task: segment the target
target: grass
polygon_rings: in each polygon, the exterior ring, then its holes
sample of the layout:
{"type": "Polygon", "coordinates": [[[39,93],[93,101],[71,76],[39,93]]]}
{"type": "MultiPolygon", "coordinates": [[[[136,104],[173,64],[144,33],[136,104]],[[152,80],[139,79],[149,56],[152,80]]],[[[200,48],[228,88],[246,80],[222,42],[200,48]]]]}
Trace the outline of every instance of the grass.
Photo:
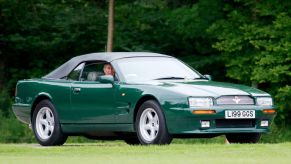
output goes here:
{"type": "Polygon", "coordinates": [[[43,147],[36,144],[0,144],[0,163],[6,164],[23,163],[36,164],[43,163],[41,164],[60,163],[64,164],[87,163],[118,163],[131,164],[156,163],[160,164],[167,163],[192,163],[221,163],[225,164],[254,163],[281,163],[279,164],[290,163],[291,159],[291,142],[275,144],[211,144],[186,144],[174,142],[173,144],[165,146],[130,146],[120,141],[116,142],[85,143],[79,144],[73,143],[69,143],[59,147],[43,147]]]}

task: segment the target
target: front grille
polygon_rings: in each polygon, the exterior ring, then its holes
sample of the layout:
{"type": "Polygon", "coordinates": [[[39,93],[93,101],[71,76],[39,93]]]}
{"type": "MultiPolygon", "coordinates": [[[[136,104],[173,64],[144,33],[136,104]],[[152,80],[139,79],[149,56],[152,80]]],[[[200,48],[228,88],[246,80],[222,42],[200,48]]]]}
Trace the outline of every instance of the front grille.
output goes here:
{"type": "Polygon", "coordinates": [[[217,119],[216,122],[216,128],[250,128],[255,127],[256,121],[255,119],[217,119]]]}
{"type": "Polygon", "coordinates": [[[245,105],[254,105],[255,103],[254,104],[254,99],[249,96],[223,96],[221,97],[220,97],[216,99],[216,103],[219,105],[238,105],[236,104],[245,105]]]}

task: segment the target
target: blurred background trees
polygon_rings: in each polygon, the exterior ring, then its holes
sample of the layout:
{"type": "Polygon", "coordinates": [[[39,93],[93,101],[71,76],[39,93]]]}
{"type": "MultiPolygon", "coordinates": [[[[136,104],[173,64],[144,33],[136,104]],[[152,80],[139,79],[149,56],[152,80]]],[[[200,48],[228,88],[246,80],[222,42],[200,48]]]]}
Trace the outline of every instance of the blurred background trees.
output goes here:
{"type": "MultiPolygon", "coordinates": [[[[216,81],[226,81],[254,86],[271,93],[275,99],[275,103],[278,107],[278,114],[275,121],[278,126],[282,127],[291,123],[291,17],[291,1],[281,0],[182,0],[115,0],[115,23],[113,51],[148,51],[167,54],[180,58],[203,74],[211,74],[216,81]]],[[[11,103],[13,99],[15,85],[17,80],[27,78],[40,78],[73,56],[94,52],[106,52],[108,9],[108,1],[90,0],[0,0],[1,11],[0,60],[0,115],[6,118],[14,117],[11,113],[11,103]]]]}

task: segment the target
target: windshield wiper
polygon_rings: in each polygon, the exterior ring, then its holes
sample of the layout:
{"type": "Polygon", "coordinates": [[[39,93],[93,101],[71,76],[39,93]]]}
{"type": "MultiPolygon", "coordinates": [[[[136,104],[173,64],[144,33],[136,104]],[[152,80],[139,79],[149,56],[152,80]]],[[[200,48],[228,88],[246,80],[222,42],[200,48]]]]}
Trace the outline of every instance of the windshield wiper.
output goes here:
{"type": "Polygon", "coordinates": [[[169,80],[170,78],[170,80],[174,79],[172,80],[179,79],[186,79],[183,77],[161,77],[163,78],[158,78],[153,80],[169,80]]]}
{"type": "Polygon", "coordinates": [[[208,78],[204,77],[197,77],[199,78],[194,78],[194,80],[199,79],[204,79],[208,80],[208,78]]]}

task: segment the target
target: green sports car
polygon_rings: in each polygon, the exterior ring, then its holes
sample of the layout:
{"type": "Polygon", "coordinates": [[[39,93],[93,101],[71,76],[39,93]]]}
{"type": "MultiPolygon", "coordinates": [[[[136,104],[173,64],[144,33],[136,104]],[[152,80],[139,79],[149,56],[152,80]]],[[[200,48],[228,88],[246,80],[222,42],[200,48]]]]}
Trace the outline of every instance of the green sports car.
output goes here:
{"type": "Polygon", "coordinates": [[[267,93],[257,89],[241,85],[211,81],[210,75],[204,76],[174,57],[155,53],[135,52],[116,52],[112,53],[95,53],[74,57],[50,73],[40,79],[30,79],[17,81],[15,100],[13,111],[19,120],[30,125],[38,142],[44,146],[63,145],[68,136],[77,135],[85,136],[92,139],[102,139],[111,140],[120,139],[124,140],[129,144],[170,144],[173,138],[210,137],[225,135],[229,143],[255,143],[259,141],[261,134],[269,131],[271,123],[276,113],[271,96],[267,93]]]}

